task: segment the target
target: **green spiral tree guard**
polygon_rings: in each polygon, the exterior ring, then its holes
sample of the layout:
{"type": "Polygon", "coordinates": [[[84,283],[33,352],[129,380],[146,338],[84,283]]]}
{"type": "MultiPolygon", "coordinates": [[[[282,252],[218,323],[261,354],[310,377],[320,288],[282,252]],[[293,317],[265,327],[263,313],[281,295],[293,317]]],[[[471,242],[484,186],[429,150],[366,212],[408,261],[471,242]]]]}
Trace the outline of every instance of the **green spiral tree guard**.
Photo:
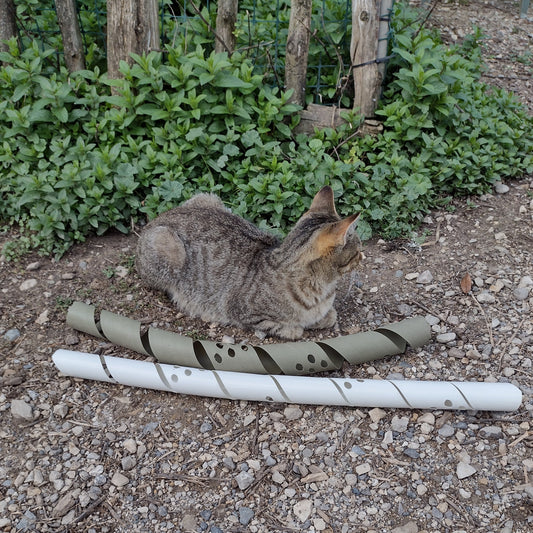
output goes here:
{"type": "Polygon", "coordinates": [[[198,368],[260,374],[276,374],[299,375],[339,369],[345,361],[353,365],[405,352],[407,346],[420,347],[431,339],[429,324],[422,318],[412,318],[382,326],[375,330],[318,341],[292,342],[257,346],[246,344],[229,344],[211,341],[195,340],[185,336],[151,327],[143,332],[141,322],[103,310],[97,319],[95,307],[81,302],[74,302],[67,312],[67,324],[76,329],[148,356],[153,356],[161,363],[198,368]]]}

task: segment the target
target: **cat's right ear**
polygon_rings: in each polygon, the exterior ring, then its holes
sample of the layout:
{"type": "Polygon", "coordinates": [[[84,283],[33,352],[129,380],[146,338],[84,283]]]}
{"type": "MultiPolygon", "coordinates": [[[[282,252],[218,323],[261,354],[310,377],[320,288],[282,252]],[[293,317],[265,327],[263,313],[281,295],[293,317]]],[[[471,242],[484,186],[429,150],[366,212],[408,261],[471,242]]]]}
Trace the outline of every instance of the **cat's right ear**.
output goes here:
{"type": "Polygon", "coordinates": [[[337,216],[334,201],[334,194],[332,188],[329,186],[325,186],[316,194],[314,198],[308,211],[308,213],[320,213],[329,214],[337,216]]]}

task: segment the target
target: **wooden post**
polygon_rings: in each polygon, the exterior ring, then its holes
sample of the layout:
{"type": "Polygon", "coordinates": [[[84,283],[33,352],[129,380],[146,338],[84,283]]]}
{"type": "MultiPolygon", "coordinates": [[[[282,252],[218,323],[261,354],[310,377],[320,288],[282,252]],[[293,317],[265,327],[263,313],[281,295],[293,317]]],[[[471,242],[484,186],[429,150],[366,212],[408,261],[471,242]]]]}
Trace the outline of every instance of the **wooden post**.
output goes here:
{"type": "Polygon", "coordinates": [[[59,24],[62,36],[65,62],[69,72],[72,72],[85,69],[84,51],[82,37],[78,21],[75,0],[55,0],[56,10],[59,24]]]}
{"type": "Polygon", "coordinates": [[[143,54],[160,47],[160,40],[158,10],[158,0],[107,0],[107,57],[108,75],[111,79],[120,77],[119,65],[121,60],[131,63],[130,53],[143,54]]]}
{"type": "Polygon", "coordinates": [[[291,9],[287,42],[286,48],[285,69],[285,89],[295,89],[290,99],[290,102],[305,106],[305,99],[306,81],[309,46],[311,22],[312,0],[291,0],[291,9]]]}
{"type": "Polygon", "coordinates": [[[382,76],[375,61],[377,57],[379,23],[380,13],[380,0],[352,0],[352,22],[351,61],[354,80],[354,109],[358,109],[361,114],[368,118],[373,116],[378,102],[382,81],[382,76]]]}
{"type": "Polygon", "coordinates": [[[215,50],[216,53],[226,52],[230,55],[234,52],[235,46],[235,25],[237,17],[238,7],[238,0],[219,0],[217,10],[216,27],[215,50]]]}
{"type": "MultiPolygon", "coordinates": [[[[13,0],[0,0],[0,41],[7,40],[16,35],[16,11],[13,0]]],[[[0,51],[8,51],[8,46],[2,42],[0,42],[0,51]]]]}

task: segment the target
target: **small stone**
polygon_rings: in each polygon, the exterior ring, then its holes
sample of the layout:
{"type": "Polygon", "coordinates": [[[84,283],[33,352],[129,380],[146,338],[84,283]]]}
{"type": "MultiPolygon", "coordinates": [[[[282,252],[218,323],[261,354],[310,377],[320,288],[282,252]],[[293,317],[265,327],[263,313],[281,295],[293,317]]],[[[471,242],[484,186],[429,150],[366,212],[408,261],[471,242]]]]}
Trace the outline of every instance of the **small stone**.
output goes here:
{"type": "Polygon", "coordinates": [[[458,463],[456,470],[457,477],[460,479],[463,479],[471,476],[477,472],[477,470],[471,465],[462,461],[458,463]]]}
{"type": "Polygon", "coordinates": [[[506,234],[503,232],[498,232],[497,234],[496,232],[494,236],[495,240],[500,241],[506,240],[507,238],[506,234]]]}
{"type": "Polygon", "coordinates": [[[489,292],[484,291],[477,295],[477,301],[480,303],[486,303],[490,304],[494,303],[496,299],[494,295],[489,293],[489,292]]]}
{"type": "Polygon", "coordinates": [[[401,433],[405,432],[407,429],[409,421],[409,417],[399,417],[395,415],[392,420],[391,423],[391,429],[394,431],[401,433]]]}
{"type": "Polygon", "coordinates": [[[181,526],[182,530],[187,532],[192,531],[196,531],[198,527],[197,521],[195,515],[191,514],[184,514],[184,515],[181,522],[181,526]]]}
{"type": "Polygon", "coordinates": [[[34,415],[32,406],[23,400],[17,399],[11,400],[11,413],[14,419],[20,421],[33,421],[34,415]]]}
{"type": "Polygon", "coordinates": [[[431,326],[433,326],[439,324],[440,320],[439,318],[430,314],[427,314],[425,317],[426,322],[431,326]]]}
{"type": "Polygon", "coordinates": [[[71,493],[67,493],[58,501],[56,505],[52,511],[52,517],[56,518],[61,517],[67,514],[70,509],[75,505],[76,501],[71,493]]]}
{"type": "Polygon", "coordinates": [[[433,276],[429,270],[425,270],[417,276],[416,281],[417,283],[422,284],[428,284],[432,282],[433,280],[433,276]]]}
{"type": "Polygon", "coordinates": [[[19,330],[14,328],[6,331],[5,335],[4,333],[4,337],[8,342],[13,342],[19,338],[21,334],[19,330]]]}
{"type": "Polygon", "coordinates": [[[38,262],[33,262],[27,265],[26,268],[27,271],[35,271],[40,269],[41,267],[41,263],[37,261],[38,262]]]}
{"type": "Polygon", "coordinates": [[[293,506],[293,511],[296,517],[300,522],[304,522],[309,519],[311,515],[313,506],[312,502],[309,500],[302,500],[298,502],[293,506]]]}
{"type": "Polygon", "coordinates": [[[498,279],[489,287],[489,289],[491,292],[498,293],[503,289],[505,285],[504,285],[503,281],[498,279]]]}
{"type": "Polygon", "coordinates": [[[136,466],[137,462],[134,456],[129,455],[127,456],[122,458],[121,463],[122,468],[124,471],[128,471],[133,469],[136,466]]]}
{"type": "Polygon", "coordinates": [[[513,290],[513,294],[518,301],[522,301],[527,299],[529,295],[530,289],[530,287],[518,287],[513,290]]]}
{"type": "Polygon", "coordinates": [[[428,489],[426,485],[422,484],[418,484],[416,488],[418,496],[422,496],[427,493],[428,489]]]}
{"type": "Polygon", "coordinates": [[[19,287],[21,291],[26,291],[31,289],[37,286],[38,282],[36,279],[29,279],[21,283],[20,287],[19,287]]]}
{"type": "Polygon", "coordinates": [[[254,516],[254,512],[251,508],[243,506],[242,505],[239,509],[239,520],[240,524],[244,526],[248,525],[253,518],[254,516]]]}
{"type": "Polygon", "coordinates": [[[496,193],[500,194],[504,194],[508,192],[509,192],[510,188],[507,185],[500,182],[496,182],[494,186],[494,189],[496,193]]]}
{"type": "Polygon", "coordinates": [[[518,287],[529,287],[533,286],[533,279],[529,276],[523,276],[520,281],[518,287]]]}
{"type": "Polygon", "coordinates": [[[39,325],[43,325],[47,323],[49,321],[49,317],[48,316],[49,310],[47,309],[40,313],[40,314],[36,320],[35,319],[35,323],[39,325]]]}
{"type": "Polygon", "coordinates": [[[407,304],[403,303],[398,305],[398,311],[400,315],[405,316],[409,316],[412,314],[413,310],[411,306],[407,304]]]}
{"type": "Polygon", "coordinates": [[[61,277],[62,280],[71,280],[75,278],[75,273],[71,272],[66,272],[62,274],[61,277]]]}
{"type": "Polygon", "coordinates": [[[418,423],[426,423],[432,425],[436,424],[435,423],[435,416],[431,413],[424,413],[424,414],[420,416],[417,420],[418,423]]]}
{"type": "Polygon", "coordinates": [[[117,487],[122,487],[128,484],[129,482],[129,478],[119,472],[117,472],[112,476],[111,481],[111,483],[117,487]]]}
{"type": "Polygon", "coordinates": [[[397,527],[391,530],[391,533],[418,533],[418,527],[415,521],[410,521],[405,524],[397,527]]]}
{"type": "Polygon", "coordinates": [[[363,463],[361,464],[356,466],[355,470],[358,476],[359,475],[363,475],[369,473],[372,469],[371,465],[368,463],[363,463]]]}
{"type": "Polygon", "coordinates": [[[387,415],[387,413],[383,410],[379,408],[373,408],[368,413],[373,423],[377,423],[387,415]]]}
{"type": "Polygon", "coordinates": [[[278,471],[277,470],[273,472],[272,476],[272,480],[274,483],[281,484],[285,481],[285,477],[278,471]]]}
{"type": "Polygon", "coordinates": [[[235,338],[231,336],[227,335],[224,335],[222,338],[221,342],[225,344],[235,344],[235,338]]]}
{"type": "Polygon", "coordinates": [[[137,444],[135,440],[131,438],[130,438],[123,441],[122,445],[126,451],[130,453],[131,454],[135,454],[137,450],[137,444]]]}
{"type": "Polygon", "coordinates": [[[237,483],[240,490],[244,490],[252,485],[252,484],[255,480],[255,478],[253,474],[247,471],[241,471],[236,477],[235,475],[235,479],[237,483]]]}
{"type": "Polygon", "coordinates": [[[436,336],[436,338],[437,342],[445,344],[455,341],[457,335],[453,332],[448,332],[446,333],[442,333],[436,336]]]}
{"type": "Polygon", "coordinates": [[[444,424],[438,431],[439,435],[442,437],[450,437],[455,434],[455,429],[450,425],[448,424],[444,424]]]}
{"type": "Polygon", "coordinates": [[[212,430],[213,428],[212,424],[208,422],[205,422],[201,424],[200,428],[200,432],[202,433],[206,433],[212,430]]]}
{"type": "Polygon", "coordinates": [[[414,272],[412,273],[408,273],[405,275],[405,279],[409,281],[410,281],[414,280],[418,278],[419,274],[418,272],[414,272]]]}
{"type": "Polygon", "coordinates": [[[420,453],[416,450],[412,448],[405,448],[403,452],[405,455],[411,458],[416,459],[420,457],[420,453]]]}
{"type": "Polygon", "coordinates": [[[482,428],[481,428],[479,432],[480,434],[483,438],[492,439],[498,439],[503,437],[503,434],[501,428],[497,426],[487,426],[482,428]]]}
{"type": "Polygon", "coordinates": [[[284,409],[284,415],[287,420],[295,420],[300,419],[303,415],[303,411],[298,407],[293,406],[289,406],[284,409]]]}
{"type": "Polygon", "coordinates": [[[68,413],[68,407],[65,403],[62,403],[58,404],[53,407],[53,414],[61,418],[65,418],[65,417],[68,413]]]}
{"type": "Polygon", "coordinates": [[[79,342],[79,338],[77,335],[73,334],[68,334],[65,338],[65,344],[68,346],[73,346],[78,344],[79,342]]]}
{"type": "Polygon", "coordinates": [[[472,493],[462,488],[459,488],[459,491],[458,491],[460,495],[463,499],[469,499],[472,495],[472,493]]]}

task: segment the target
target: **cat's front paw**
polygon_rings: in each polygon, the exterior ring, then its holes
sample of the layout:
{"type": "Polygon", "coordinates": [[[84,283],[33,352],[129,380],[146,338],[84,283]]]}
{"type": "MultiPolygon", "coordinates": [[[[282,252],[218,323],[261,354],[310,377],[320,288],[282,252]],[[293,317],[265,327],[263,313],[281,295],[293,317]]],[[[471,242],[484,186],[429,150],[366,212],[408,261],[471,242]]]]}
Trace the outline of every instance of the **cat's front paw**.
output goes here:
{"type": "Polygon", "coordinates": [[[297,340],[301,338],[304,331],[303,327],[298,326],[286,325],[281,325],[272,332],[276,335],[284,339],[291,340],[297,340]]]}
{"type": "Polygon", "coordinates": [[[331,308],[325,316],[310,328],[313,329],[328,329],[334,327],[337,322],[337,313],[335,309],[331,308]]]}

